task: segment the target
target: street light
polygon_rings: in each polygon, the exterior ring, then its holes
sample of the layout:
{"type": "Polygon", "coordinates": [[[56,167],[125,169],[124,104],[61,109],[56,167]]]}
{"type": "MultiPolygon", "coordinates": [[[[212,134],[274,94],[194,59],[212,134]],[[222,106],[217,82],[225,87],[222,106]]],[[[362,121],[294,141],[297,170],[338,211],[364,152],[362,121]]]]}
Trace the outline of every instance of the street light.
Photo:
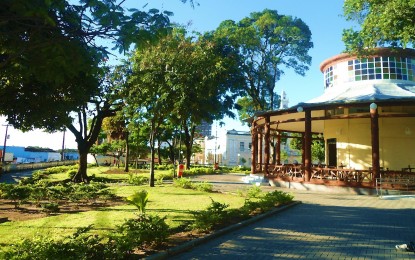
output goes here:
{"type": "Polygon", "coordinates": [[[2,162],[4,165],[5,161],[5,157],[6,147],[7,139],[9,138],[8,134],[8,130],[9,124],[4,125],[2,126],[6,126],[6,130],[4,139],[4,143],[2,157],[2,162]]]}

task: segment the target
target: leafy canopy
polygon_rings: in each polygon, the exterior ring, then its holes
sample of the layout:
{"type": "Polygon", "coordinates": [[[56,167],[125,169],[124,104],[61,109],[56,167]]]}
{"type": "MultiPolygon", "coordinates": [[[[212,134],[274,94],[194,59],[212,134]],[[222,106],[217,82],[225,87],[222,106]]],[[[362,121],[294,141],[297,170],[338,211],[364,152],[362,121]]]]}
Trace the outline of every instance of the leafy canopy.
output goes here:
{"type": "Polygon", "coordinates": [[[347,20],[357,22],[361,27],[359,31],[352,29],[343,30],[343,41],[345,42],[347,51],[361,51],[365,48],[372,48],[380,46],[405,47],[415,46],[415,0],[344,0],[344,14],[347,20]]]}

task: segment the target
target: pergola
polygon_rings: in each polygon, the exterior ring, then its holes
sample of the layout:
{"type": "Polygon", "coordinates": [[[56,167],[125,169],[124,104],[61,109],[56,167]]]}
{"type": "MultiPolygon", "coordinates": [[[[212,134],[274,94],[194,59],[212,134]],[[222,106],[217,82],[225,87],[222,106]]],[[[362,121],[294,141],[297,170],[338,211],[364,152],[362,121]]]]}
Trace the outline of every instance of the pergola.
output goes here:
{"type": "MultiPolygon", "coordinates": [[[[252,174],[261,173],[270,178],[274,177],[287,178],[303,182],[330,183],[334,181],[339,184],[346,185],[374,186],[381,173],[390,170],[383,167],[390,165],[394,167],[394,171],[400,171],[405,169],[397,169],[397,160],[391,151],[395,149],[390,140],[396,139],[401,149],[414,156],[405,157],[409,164],[415,164],[415,153],[413,151],[415,137],[412,133],[415,126],[415,77],[404,80],[377,78],[370,80],[358,80],[351,82],[328,82],[324,94],[312,100],[298,104],[292,107],[273,111],[259,112],[251,119],[252,149],[252,174]],[[287,133],[300,133],[302,142],[302,161],[301,165],[284,166],[281,162],[280,142],[287,133]],[[330,145],[330,140],[335,139],[336,135],[341,137],[342,142],[337,142],[350,149],[340,155],[347,158],[354,167],[339,165],[336,160],[332,160],[327,150],[330,145]],[[311,153],[312,141],[317,138],[325,140],[326,154],[325,167],[313,165],[311,153]],[[402,126],[403,130],[402,138],[398,135],[401,130],[395,130],[402,126]],[[361,159],[354,158],[359,156],[365,157],[361,159]],[[271,161],[271,154],[275,155],[271,161]]],[[[341,68],[337,73],[341,74],[342,64],[350,64],[358,57],[346,54],[341,54],[329,59],[322,63],[320,68],[323,73],[334,65],[341,68]]],[[[377,60],[382,61],[382,56],[405,57],[411,57],[415,62],[415,50],[401,50],[398,54],[388,49],[378,49],[373,59],[374,64],[377,60]]],[[[383,72],[387,71],[385,66],[393,63],[384,63],[381,67],[383,72]]]]}

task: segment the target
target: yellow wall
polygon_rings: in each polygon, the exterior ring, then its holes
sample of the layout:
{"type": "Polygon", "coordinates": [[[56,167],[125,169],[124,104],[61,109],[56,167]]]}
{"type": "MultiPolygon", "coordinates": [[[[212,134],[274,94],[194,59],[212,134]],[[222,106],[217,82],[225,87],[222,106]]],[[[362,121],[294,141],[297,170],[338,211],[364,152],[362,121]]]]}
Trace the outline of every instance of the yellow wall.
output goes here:
{"type": "MultiPolygon", "coordinates": [[[[361,169],[368,169],[372,163],[371,145],[370,118],[362,119],[326,120],[324,127],[324,139],[337,138],[337,165],[343,164],[350,168],[361,169]]],[[[415,118],[379,118],[380,152],[380,166],[386,168],[393,170],[400,170],[404,167],[408,167],[408,165],[415,166],[415,118]]]]}

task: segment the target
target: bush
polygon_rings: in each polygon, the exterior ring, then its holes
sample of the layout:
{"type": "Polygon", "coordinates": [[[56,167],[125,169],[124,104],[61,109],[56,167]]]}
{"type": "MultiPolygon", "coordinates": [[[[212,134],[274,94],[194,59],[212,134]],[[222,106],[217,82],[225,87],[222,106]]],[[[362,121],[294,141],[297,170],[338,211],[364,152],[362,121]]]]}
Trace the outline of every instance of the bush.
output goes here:
{"type": "Polygon", "coordinates": [[[3,249],[0,255],[0,259],[20,259],[18,260],[54,259],[123,259],[119,252],[115,250],[114,243],[109,242],[105,243],[103,238],[97,235],[93,235],[86,233],[91,229],[92,225],[87,227],[78,229],[73,235],[58,240],[54,240],[45,236],[38,237],[32,240],[30,239],[25,239],[21,242],[12,246],[3,249]]]}
{"type": "Polygon", "coordinates": [[[192,182],[191,182],[190,178],[178,178],[173,180],[173,185],[176,187],[180,187],[186,189],[192,189],[194,187],[192,182]]]}
{"type": "Polygon", "coordinates": [[[229,220],[229,215],[226,210],[230,205],[214,201],[211,197],[211,203],[206,210],[198,211],[193,213],[195,220],[193,227],[198,230],[207,231],[212,230],[229,220]]]}
{"type": "Polygon", "coordinates": [[[184,170],[183,175],[186,176],[203,175],[213,174],[217,173],[213,168],[209,167],[195,167],[197,168],[192,168],[188,170],[184,170]]]}
{"type": "Polygon", "coordinates": [[[37,184],[32,186],[31,194],[30,195],[30,199],[34,200],[37,205],[39,205],[39,203],[42,199],[43,200],[47,199],[48,193],[46,186],[45,186],[41,183],[42,184],[37,184]]]}
{"type": "Polygon", "coordinates": [[[199,191],[210,192],[214,191],[213,190],[213,185],[210,183],[206,181],[204,182],[202,182],[194,184],[194,188],[199,191]]]}
{"type": "Polygon", "coordinates": [[[150,180],[146,177],[145,176],[131,173],[128,173],[129,177],[127,182],[130,184],[135,185],[143,185],[148,183],[149,181],[150,180]]]}
{"type": "Polygon", "coordinates": [[[127,220],[121,225],[116,227],[116,234],[112,235],[111,239],[114,241],[117,247],[117,251],[124,252],[131,252],[132,249],[145,245],[158,245],[165,241],[169,233],[169,228],[165,221],[165,217],[154,216],[145,214],[141,214],[136,218],[127,220]]]}
{"type": "Polygon", "coordinates": [[[68,197],[68,194],[70,194],[71,190],[70,186],[59,184],[57,185],[48,187],[47,189],[48,199],[53,200],[62,200],[68,197]]]}
{"type": "Polygon", "coordinates": [[[251,186],[248,190],[246,195],[247,199],[258,198],[262,196],[262,192],[261,188],[257,186],[255,184],[251,186]]]}
{"type": "Polygon", "coordinates": [[[141,190],[136,192],[130,196],[126,198],[126,201],[130,204],[136,206],[140,213],[144,213],[148,200],[148,192],[145,190],[141,190]]]}
{"type": "Polygon", "coordinates": [[[17,208],[19,204],[21,204],[28,200],[31,194],[31,187],[26,185],[15,185],[9,184],[12,186],[7,187],[3,196],[5,199],[9,199],[15,203],[15,208],[17,208]]]}
{"type": "Polygon", "coordinates": [[[56,213],[60,211],[59,206],[59,204],[57,203],[53,203],[54,202],[50,203],[45,203],[41,204],[42,210],[43,211],[47,213],[56,213]]]}
{"type": "Polygon", "coordinates": [[[75,176],[77,174],[78,170],[74,169],[69,169],[71,170],[66,171],[66,175],[67,173],[68,178],[72,180],[75,176]]]}

